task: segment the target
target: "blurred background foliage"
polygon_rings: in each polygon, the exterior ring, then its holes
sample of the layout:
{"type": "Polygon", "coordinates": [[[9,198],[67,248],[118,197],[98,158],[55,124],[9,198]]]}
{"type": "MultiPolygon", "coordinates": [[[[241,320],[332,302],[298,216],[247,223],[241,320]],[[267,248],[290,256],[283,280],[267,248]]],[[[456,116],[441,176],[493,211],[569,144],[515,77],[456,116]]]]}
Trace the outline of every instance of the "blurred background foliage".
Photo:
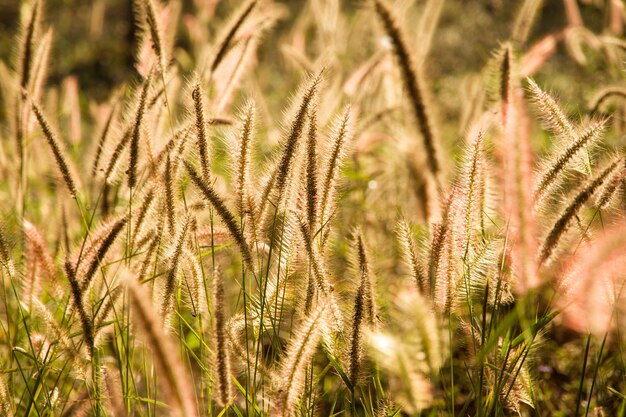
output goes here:
{"type": "MultiPolygon", "coordinates": [[[[108,97],[113,87],[138,77],[133,65],[138,35],[134,20],[132,0],[46,0],[45,21],[54,27],[54,51],[50,65],[48,85],[60,85],[62,80],[72,75],[77,77],[82,92],[91,99],[101,102],[108,97]]],[[[460,103],[458,96],[468,75],[480,72],[496,47],[510,35],[513,18],[522,4],[522,0],[446,0],[425,68],[431,79],[431,85],[444,116],[458,114],[460,103]]],[[[540,82],[547,81],[547,87],[557,90],[566,102],[580,102],[590,98],[585,96],[588,89],[579,88],[581,82],[589,86],[602,86],[621,78],[620,71],[596,71],[608,66],[600,51],[585,51],[589,61],[584,65],[578,65],[566,53],[564,45],[560,43],[557,51],[537,76],[540,82]],[[607,80],[606,75],[611,75],[615,80],[607,80]]],[[[285,65],[285,55],[276,45],[290,37],[302,11],[316,0],[283,0],[287,10],[286,16],[268,35],[259,52],[259,61],[264,63],[263,71],[272,75],[269,85],[294,78],[285,76],[285,71],[292,71],[292,67],[285,65]]],[[[238,2],[210,0],[182,0],[182,19],[177,32],[176,44],[180,58],[192,45],[185,25],[186,18],[207,7],[215,7],[215,17],[221,19],[234,9],[238,2]]],[[[16,0],[0,0],[0,60],[10,63],[16,48],[13,35],[18,31],[21,2],[16,0]]],[[[567,25],[563,1],[546,0],[530,35],[530,45],[548,34],[557,32],[567,25]]],[[[601,0],[583,0],[579,4],[585,27],[595,34],[601,34],[609,20],[608,2],[601,0]]],[[[361,38],[352,43],[352,47],[336,52],[347,73],[373,54],[371,41],[361,38]]],[[[425,0],[401,0],[401,7],[406,10],[405,18],[408,29],[416,26],[425,0]]],[[[349,24],[363,22],[355,17],[366,7],[363,0],[342,0],[342,6],[349,24]]],[[[373,27],[350,28],[351,33],[375,36],[376,32],[373,27]]],[[[307,47],[322,52],[325,46],[307,43],[307,47]]],[[[212,35],[215,28],[208,24],[207,31],[212,35]]],[[[280,85],[282,91],[290,86],[280,85]]],[[[412,39],[417,46],[420,40],[412,39]]]]}

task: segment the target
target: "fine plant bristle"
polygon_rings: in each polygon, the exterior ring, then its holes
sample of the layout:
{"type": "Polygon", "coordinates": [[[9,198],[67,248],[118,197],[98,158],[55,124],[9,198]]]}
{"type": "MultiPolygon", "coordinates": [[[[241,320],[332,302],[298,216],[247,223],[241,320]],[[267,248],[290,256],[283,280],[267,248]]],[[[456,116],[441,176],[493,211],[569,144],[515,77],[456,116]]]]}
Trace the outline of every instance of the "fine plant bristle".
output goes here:
{"type": "Polygon", "coordinates": [[[309,119],[309,128],[307,138],[307,142],[306,153],[307,157],[306,168],[306,211],[309,228],[313,229],[318,225],[318,210],[318,187],[317,144],[317,111],[312,109],[309,119]]]}
{"type": "Polygon", "coordinates": [[[172,234],[174,229],[175,223],[175,212],[174,189],[174,174],[170,154],[168,153],[166,160],[164,180],[165,192],[165,204],[166,208],[167,222],[170,232],[172,234]]]}
{"type": "Polygon", "coordinates": [[[0,376],[0,411],[4,416],[9,417],[13,417],[13,407],[10,393],[7,385],[5,381],[3,376],[0,376]]]}
{"type": "Polygon", "coordinates": [[[282,154],[277,165],[276,178],[272,185],[276,189],[277,203],[279,204],[283,197],[286,183],[293,167],[293,162],[295,158],[301,135],[303,134],[307,116],[315,104],[315,100],[322,78],[323,73],[321,72],[314,77],[310,81],[304,93],[296,114],[289,129],[288,135],[285,140],[282,151],[282,154]]]}
{"type": "Polygon", "coordinates": [[[235,165],[237,179],[236,186],[237,195],[236,200],[237,210],[240,217],[243,218],[246,213],[252,215],[251,219],[254,219],[254,213],[250,213],[252,207],[248,207],[248,197],[251,192],[250,173],[252,143],[254,135],[254,129],[256,109],[254,102],[250,102],[245,109],[243,122],[239,136],[239,149],[237,153],[237,159],[235,165]]]}
{"type": "Polygon", "coordinates": [[[217,396],[218,400],[223,407],[227,407],[230,403],[232,398],[232,394],[230,378],[230,357],[229,350],[227,345],[225,303],[224,283],[222,273],[218,270],[214,270],[214,297],[215,319],[216,360],[217,366],[217,396]]]}
{"type": "Polygon", "coordinates": [[[554,99],[540,88],[532,79],[528,79],[528,83],[533,97],[536,102],[547,125],[555,134],[567,138],[571,138],[575,137],[574,128],[554,99]]]}
{"type": "Polygon", "coordinates": [[[145,14],[146,22],[149,30],[153,48],[158,59],[160,72],[165,72],[167,68],[167,63],[168,59],[166,55],[165,45],[163,37],[162,29],[161,29],[158,17],[158,11],[155,4],[155,0],[141,0],[143,11],[145,14]]]}
{"type": "Polygon", "coordinates": [[[144,82],[142,88],[135,118],[133,122],[132,133],[130,137],[130,150],[128,176],[128,185],[131,189],[135,187],[137,182],[137,174],[139,154],[139,142],[143,127],[143,121],[146,116],[146,106],[148,98],[148,93],[151,81],[151,75],[150,73],[144,82]]]}
{"type": "Polygon", "coordinates": [[[562,172],[569,162],[587,145],[599,139],[605,127],[603,120],[592,124],[575,138],[574,142],[560,154],[556,158],[546,170],[539,177],[535,190],[535,199],[540,200],[549,189],[553,183],[557,182],[562,172]]]}
{"type": "Polygon", "coordinates": [[[503,49],[501,60],[499,75],[500,77],[500,97],[503,126],[506,122],[509,104],[511,100],[512,87],[512,53],[510,45],[506,45],[503,49]]]}
{"type": "Polygon", "coordinates": [[[69,260],[65,262],[65,270],[66,276],[70,284],[71,292],[74,306],[78,313],[82,328],[84,337],[90,357],[93,356],[94,344],[94,339],[93,324],[85,309],[83,302],[83,292],[80,287],[80,284],[77,279],[71,262],[69,260]]]}
{"type": "Polygon", "coordinates": [[[231,46],[234,38],[237,32],[256,7],[258,3],[258,0],[249,0],[243,3],[240,9],[233,20],[230,26],[226,28],[220,40],[217,44],[218,45],[210,66],[211,73],[213,73],[220,64],[231,46]]]}
{"type": "Polygon", "coordinates": [[[113,224],[109,233],[104,238],[98,247],[94,256],[90,263],[86,273],[83,277],[80,277],[81,281],[81,291],[85,291],[92,280],[98,268],[102,263],[107,253],[123,229],[127,222],[127,217],[122,217],[113,224]]]}
{"type": "Polygon", "coordinates": [[[367,314],[368,294],[368,288],[369,286],[367,274],[363,271],[361,274],[361,282],[358,288],[354,304],[354,312],[352,318],[352,331],[350,343],[349,360],[349,371],[348,375],[354,387],[358,384],[360,375],[363,357],[363,330],[362,328],[365,314],[367,314]]]}
{"type": "Polygon", "coordinates": [[[207,129],[205,119],[204,93],[199,79],[197,79],[193,87],[192,94],[194,105],[196,133],[198,144],[198,150],[200,157],[203,178],[207,181],[210,176],[209,149],[207,134],[207,129]]]}
{"type": "Polygon", "coordinates": [[[165,323],[170,315],[171,315],[174,304],[174,293],[176,288],[179,271],[185,243],[192,219],[189,215],[178,231],[172,253],[168,272],[166,276],[165,286],[162,297],[161,316],[165,323]]]}
{"type": "Polygon", "coordinates": [[[405,90],[408,95],[423,142],[426,153],[428,167],[433,176],[437,179],[440,173],[439,138],[432,119],[430,104],[427,100],[421,76],[415,65],[415,60],[406,39],[407,38],[399,24],[397,19],[386,0],[374,0],[376,12],[386,33],[391,40],[398,64],[401,71],[405,90]]]}
{"type": "Polygon", "coordinates": [[[247,266],[254,270],[252,255],[248,244],[243,233],[237,223],[235,218],[222,199],[216,192],[212,186],[204,179],[202,179],[192,166],[185,162],[185,165],[192,181],[200,190],[202,194],[213,206],[220,217],[224,222],[229,231],[236,241],[239,246],[247,266]]]}
{"type": "Polygon", "coordinates": [[[32,107],[43,133],[53,154],[60,172],[67,188],[71,196],[75,198],[77,194],[76,182],[70,170],[69,164],[69,160],[62,149],[57,137],[38,106],[33,101],[32,107]]]}
{"type": "Polygon", "coordinates": [[[26,88],[32,95],[35,100],[39,100],[42,92],[43,86],[45,82],[48,69],[48,63],[51,51],[53,30],[50,27],[41,38],[35,54],[32,65],[32,75],[26,88]]]}
{"type": "Polygon", "coordinates": [[[322,186],[322,191],[320,203],[320,221],[322,224],[327,221],[331,214],[332,208],[332,202],[334,190],[343,159],[345,155],[345,148],[350,138],[351,118],[351,109],[347,107],[341,118],[331,146],[331,152],[326,163],[326,167],[324,171],[322,186]]]}
{"type": "Polygon", "coordinates": [[[371,272],[363,236],[361,231],[357,229],[356,236],[356,246],[358,261],[358,268],[361,279],[361,285],[364,286],[363,295],[363,306],[365,314],[365,322],[371,325],[375,325],[378,315],[376,307],[376,291],[374,290],[375,286],[371,272]]]}
{"type": "Polygon", "coordinates": [[[373,329],[376,325],[378,318],[378,313],[376,307],[376,294],[367,254],[361,229],[355,232],[356,250],[358,269],[358,273],[360,277],[360,283],[355,298],[352,319],[351,339],[350,342],[348,375],[354,387],[358,385],[360,379],[364,354],[364,330],[368,327],[373,329]]]}
{"type": "Polygon", "coordinates": [[[19,84],[21,88],[25,88],[31,79],[33,58],[35,51],[35,39],[39,31],[41,8],[41,0],[35,0],[32,5],[30,16],[27,24],[24,28],[22,38],[22,44],[20,45],[19,62],[19,84]]]}
{"type": "Polygon", "coordinates": [[[399,241],[402,247],[402,253],[403,259],[408,266],[419,289],[422,294],[426,295],[431,294],[430,283],[423,271],[423,266],[420,260],[420,254],[418,246],[410,226],[406,219],[403,218],[398,221],[398,235],[399,241]]]}
{"type": "Polygon", "coordinates": [[[579,192],[560,215],[545,239],[540,250],[539,262],[543,263],[547,261],[557,246],[561,237],[567,230],[572,221],[582,207],[602,185],[610,174],[620,165],[621,158],[614,161],[599,173],[579,192]]]}

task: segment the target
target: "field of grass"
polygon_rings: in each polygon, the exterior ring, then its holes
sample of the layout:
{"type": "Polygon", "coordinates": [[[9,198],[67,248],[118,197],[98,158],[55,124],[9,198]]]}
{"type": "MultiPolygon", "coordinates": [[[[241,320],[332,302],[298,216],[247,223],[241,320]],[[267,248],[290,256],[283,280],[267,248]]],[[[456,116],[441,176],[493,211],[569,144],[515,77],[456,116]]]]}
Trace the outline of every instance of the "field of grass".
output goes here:
{"type": "Polygon", "coordinates": [[[89,6],[55,0],[24,0],[14,11],[15,27],[0,32],[0,203],[0,417],[157,416],[626,416],[626,151],[625,6],[622,0],[344,0],[273,1],[163,0],[93,1],[89,6]]]}

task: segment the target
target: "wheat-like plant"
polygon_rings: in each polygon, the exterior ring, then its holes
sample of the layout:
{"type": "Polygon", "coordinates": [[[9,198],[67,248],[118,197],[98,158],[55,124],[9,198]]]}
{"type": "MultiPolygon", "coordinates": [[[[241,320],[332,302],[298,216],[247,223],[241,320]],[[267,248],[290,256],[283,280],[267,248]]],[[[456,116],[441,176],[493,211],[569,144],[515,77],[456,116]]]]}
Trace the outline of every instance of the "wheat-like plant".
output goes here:
{"type": "Polygon", "coordinates": [[[340,1],[278,2],[271,0],[169,2],[136,0],[122,18],[118,0],[97,0],[72,13],[71,27],[77,34],[88,19],[89,33],[69,40],[64,20],[70,10],[58,0],[23,0],[13,59],[0,65],[0,416],[472,416],[626,415],[623,307],[626,303],[624,107],[622,26],[626,20],[618,1],[608,1],[603,19],[599,2],[564,1],[562,10],[540,0],[467,2],[367,0],[363,6],[340,1]],[[116,70],[120,61],[101,42],[110,38],[135,62],[113,82],[93,74],[116,70]],[[97,72],[73,68],[75,42],[80,52],[97,51],[97,72]],[[118,34],[134,16],[135,55],[118,34]],[[545,86],[561,93],[557,101],[545,86]]]}

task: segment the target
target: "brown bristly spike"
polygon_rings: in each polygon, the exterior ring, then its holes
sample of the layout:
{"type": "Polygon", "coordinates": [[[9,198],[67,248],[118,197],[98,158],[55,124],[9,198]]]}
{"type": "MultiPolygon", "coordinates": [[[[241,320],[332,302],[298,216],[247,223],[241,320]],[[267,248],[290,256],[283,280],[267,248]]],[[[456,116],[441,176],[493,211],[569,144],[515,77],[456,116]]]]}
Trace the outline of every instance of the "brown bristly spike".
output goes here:
{"type": "Polygon", "coordinates": [[[600,120],[592,123],[585,130],[581,132],[571,144],[559,154],[543,173],[539,177],[535,190],[534,198],[539,203],[551,188],[554,183],[557,182],[566,167],[572,160],[578,154],[588,145],[598,140],[602,134],[605,128],[605,121],[600,120]]]}
{"type": "Polygon", "coordinates": [[[292,169],[300,138],[304,130],[307,115],[314,104],[323,75],[323,71],[321,71],[311,80],[304,93],[297,112],[289,129],[288,135],[283,145],[283,150],[277,167],[276,178],[273,185],[276,189],[277,205],[281,203],[287,181],[292,169]]]}
{"type": "MultiPolygon", "coordinates": [[[[236,162],[236,171],[237,179],[236,181],[237,199],[236,203],[238,214],[243,219],[246,213],[250,208],[247,203],[247,196],[249,192],[250,182],[250,171],[252,143],[254,132],[254,128],[256,108],[254,103],[250,102],[246,107],[244,118],[239,137],[239,147],[238,158],[236,162]]],[[[254,219],[254,213],[249,213],[254,219]]]]}
{"type": "Polygon", "coordinates": [[[317,110],[311,109],[309,120],[309,128],[307,138],[307,149],[306,153],[307,157],[306,166],[306,194],[307,198],[306,205],[307,218],[309,227],[312,231],[317,227],[318,219],[318,180],[317,151],[317,110]]]}
{"type": "Polygon", "coordinates": [[[410,225],[406,219],[403,218],[398,221],[398,238],[401,245],[403,259],[409,267],[418,288],[421,294],[427,297],[431,294],[430,283],[423,271],[423,266],[420,261],[420,256],[418,247],[410,225]]]}
{"type": "Polygon", "coordinates": [[[143,125],[143,121],[146,115],[146,107],[149,89],[151,82],[151,78],[152,74],[150,73],[146,78],[143,85],[135,118],[133,123],[132,132],[130,139],[130,154],[128,176],[128,185],[131,189],[136,186],[137,178],[137,173],[139,154],[139,143],[143,125]]]}
{"type": "Polygon", "coordinates": [[[316,292],[316,280],[312,273],[312,267],[310,267],[308,272],[307,281],[307,286],[305,298],[304,313],[309,314],[313,305],[314,300],[316,292]]]}
{"type": "Polygon", "coordinates": [[[272,415],[288,417],[293,415],[295,407],[305,385],[305,371],[313,356],[316,348],[327,326],[326,319],[326,311],[327,303],[321,301],[318,306],[314,309],[301,325],[292,338],[288,347],[279,372],[279,388],[274,405],[276,408],[272,415]]]}
{"type": "Polygon", "coordinates": [[[427,101],[420,73],[415,66],[415,60],[407,43],[406,36],[399,24],[398,20],[385,0],[374,0],[376,13],[381,21],[384,29],[393,44],[393,48],[407,93],[413,110],[424,145],[429,169],[438,183],[441,168],[438,152],[439,138],[434,126],[431,110],[427,101]]]}
{"type": "Polygon", "coordinates": [[[143,253],[142,249],[144,249],[146,245],[147,245],[154,240],[153,239],[156,235],[156,233],[154,229],[149,229],[142,237],[142,238],[137,240],[133,242],[133,249],[138,251],[142,251],[143,253]]]}
{"type": "Polygon", "coordinates": [[[57,163],[57,165],[70,194],[75,199],[77,195],[76,183],[71,173],[69,166],[69,160],[62,149],[56,135],[40,109],[33,101],[32,103],[32,107],[39,124],[57,163]]]}
{"type": "Polygon", "coordinates": [[[317,287],[321,290],[324,296],[328,296],[330,291],[330,286],[326,278],[326,272],[319,258],[319,256],[312,241],[312,237],[308,225],[301,219],[299,219],[299,227],[303,238],[303,242],[313,271],[317,287]]]}
{"type": "Polygon", "coordinates": [[[217,193],[214,189],[205,179],[201,178],[194,168],[185,161],[186,168],[194,184],[199,188],[203,195],[213,206],[220,217],[224,222],[230,233],[234,238],[241,250],[244,261],[251,271],[254,271],[254,267],[252,255],[250,248],[234,216],[227,207],[223,199],[217,193]]]}
{"type": "Polygon", "coordinates": [[[13,408],[13,400],[7,385],[4,379],[4,376],[0,375],[0,412],[3,416],[10,417],[14,417],[13,408]]]}
{"type": "Polygon", "coordinates": [[[40,17],[42,5],[40,0],[35,0],[27,23],[22,32],[17,65],[18,71],[19,86],[22,90],[18,97],[17,108],[15,112],[15,136],[20,166],[21,172],[24,167],[24,133],[24,109],[23,104],[31,76],[33,63],[33,55],[35,51],[36,36],[40,29],[40,17]]]}
{"type": "Polygon", "coordinates": [[[172,164],[170,154],[168,154],[166,158],[166,162],[164,179],[165,191],[165,204],[166,208],[167,222],[170,233],[173,233],[175,225],[175,210],[174,187],[174,176],[172,164]]]}
{"type": "Polygon", "coordinates": [[[61,225],[62,229],[60,232],[61,236],[59,238],[62,242],[58,245],[62,245],[63,249],[66,253],[69,253],[71,244],[70,244],[68,219],[67,218],[67,211],[64,204],[61,207],[61,225]]]}
{"type": "Polygon", "coordinates": [[[357,229],[355,232],[356,248],[358,264],[358,271],[360,279],[360,283],[355,297],[354,308],[354,312],[352,318],[352,325],[349,356],[349,377],[354,387],[358,384],[363,360],[363,336],[364,326],[376,326],[377,318],[376,303],[374,287],[374,283],[372,279],[368,258],[361,230],[357,229]]]}
{"type": "Polygon", "coordinates": [[[552,132],[557,135],[567,139],[572,139],[576,137],[576,133],[572,124],[555,100],[538,86],[534,80],[527,78],[529,88],[534,100],[541,111],[541,116],[552,132]]]}
{"type": "Polygon", "coordinates": [[[464,163],[460,188],[463,191],[461,195],[460,204],[462,208],[464,233],[463,250],[465,250],[470,242],[475,229],[475,219],[484,216],[480,210],[481,180],[484,175],[483,145],[485,133],[487,126],[484,118],[473,127],[468,135],[468,146],[466,158],[464,163]]]}
{"type": "Polygon", "coordinates": [[[8,270],[10,275],[14,274],[13,273],[12,269],[12,263],[10,254],[9,245],[7,241],[6,234],[5,230],[2,224],[0,224],[0,263],[8,270]]]}
{"type": "Polygon", "coordinates": [[[145,13],[146,21],[149,29],[153,47],[159,61],[160,72],[163,73],[167,70],[167,59],[162,31],[158,19],[158,11],[154,3],[154,0],[143,0],[143,4],[145,13]]]}
{"type": "Polygon", "coordinates": [[[208,181],[210,174],[209,149],[206,125],[205,109],[204,102],[204,95],[200,80],[196,78],[192,91],[192,98],[194,103],[195,121],[197,140],[203,178],[208,181]]]}
{"type": "Polygon", "coordinates": [[[375,325],[377,318],[377,314],[374,284],[372,277],[367,253],[361,230],[357,229],[356,235],[357,251],[360,277],[362,285],[365,285],[364,294],[364,305],[363,305],[366,316],[364,317],[366,322],[371,325],[375,325]]]}
{"type": "Polygon", "coordinates": [[[445,243],[450,233],[450,224],[453,200],[456,197],[455,192],[451,192],[443,205],[443,209],[441,221],[433,226],[430,249],[430,259],[428,267],[428,276],[429,284],[433,293],[436,286],[436,281],[442,261],[444,257],[445,243]]]}
{"type": "Polygon", "coordinates": [[[243,4],[231,24],[224,33],[218,44],[217,50],[211,63],[210,70],[212,74],[222,61],[228,51],[237,32],[246,20],[251,14],[258,2],[257,0],[250,0],[243,4]]]}
{"type": "MultiPolygon", "coordinates": [[[[151,109],[155,106],[164,95],[166,91],[166,89],[164,86],[160,86],[157,91],[157,92],[153,93],[148,102],[148,108],[151,109]]],[[[168,85],[167,83],[166,86],[168,85]]]]}
{"type": "Polygon", "coordinates": [[[81,281],[81,292],[85,292],[107,253],[123,229],[127,222],[127,217],[125,216],[114,223],[110,231],[100,244],[84,276],[81,281]]]}
{"type": "Polygon", "coordinates": [[[600,209],[605,209],[609,206],[619,187],[623,183],[624,179],[624,174],[619,171],[612,175],[608,182],[601,188],[596,202],[596,206],[600,209]]]}
{"type": "MultiPolygon", "coordinates": [[[[103,176],[107,184],[113,183],[113,174],[116,169],[119,160],[134,134],[135,126],[134,119],[132,122],[125,125],[120,138],[113,150],[110,157],[103,176]]],[[[146,106],[146,110],[149,112],[156,105],[158,101],[153,101],[146,106]]],[[[147,78],[150,78],[151,72],[147,78]]]]}
{"type": "Polygon", "coordinates": [[[316,293],[316,289],[320,290],[322,296],[330,306],[330,312],[332,319],[334,331],[339,331],[342,327],[343,318],[335,297],[333,287],[328,278],[329,276],[323,258],[318,252],[317,247],[314,243],[308,225],[302,218],[298,218],[298,225],[302,238],[309,263],[313,272],[314,286],[310,284],[307,290],[307,297],[305,309],[309,311],[312,305],[314,305],[313,297],[316,293]]]}
{"type": "Polygon", "coordinates": [[[18,70],[21,88],[26,88],[29,82],[31,76],[33,55],[35,51],[35,39],[39,30],[41,4],[40,0],[35,0],[32,6],[32,8],[28,23],[24,29],[24,32],[22,36],[22,44],[20,45],[19,60],[19,70],[18,70]]]}
{"type": "Polygon", "coordinates": [[[511,98],[512,70],[511,71],[512,63],[512,53],[510,45],[505,45],[502,54],[500,68],[500,96],[502,119],[502,125],[506,124],[508,108],[510,103],[511,98]]]}
{"type": "Polygon", "coordinates": [[[152,351],[155,363],[159,370],[160,380],[164,382],[162,386],[168,394],[170,404],[179,416],[194,417],[198,416],[191,383],[177,354],[178,350],[172,341],[164,332],[160,321],[150,301],[151,297],[133,278],[127,277],[126,284],[129,291],[131,303],[134,312],[134,316],[147,339],[146,343],[152,351]]]}
{"type": "Polygon", "coordinates": [[[363,358],[363,325],[366,320],[367,306],[368,302],[367,297],[368,278],[366,273],[361,271],[361,282],[357,291],[354,304],[354,312],[352,318],[352,333],[350,343],[348,376],[354,388],[358,385],[363,358]]]}
{"type": "Polygon", "coordinates": [[[324,172],[321,201],[320,202],[320,222],[324,223],[330,215],[333,195],[337,177],[340,170],[345,151],[346,144],[349,140],[351,124],[351,110],[349,106],[343,114],[334,137],[330,155],[326,164],[326,168],[324,172]]]}
{"type": "Polygon", "coordinates": [[[539,263],[543,264],[548,261],[553,252],[556,248],[562,236],[567,230],[571,222],[576,216],[578,212],[582,207],[593,195],[600,186],[605,182],[607,177],[624,161],[620,158],[615,160],[604,169],[592,180],[583,188],[579,192],[569,204],[562,212],[543,242],[540,251],[539,263]]]}
{"type": "MultiPolygon", "coordinates": [[[[135,130],[135,120],[133,120],[129,123],[126,123],[122,131],[121,137],[115,146],[104,171],[104,178],[107,183],[112,183],[113,180],[112,175],[115,170],[120,157],[121,157],[123,152],[128,145],[132,137],[135,130]]],[[[154,99],[146,105],[146,111],[150,112],[159,101],[154,99]]],[[[151,79],[152,71],[151,71],[146,78],[145,82],[149,79],[151,79]]],[[[143,93],[143,88],[141,94],[143,93]]]]}
{"type": "Polygon", "coordinates": [[[82,328],[84,337],[90,357],[93,355],[94,343],[94,338],[93,325],[85,309],[83,302],[83,292],[79,283],[75,275],[75,272],[70,261],[68,259],[65,263],[65,269],[66,275],[70,284],[74,308],[78,311],[78,313],[82,328]]]}
{"type": "MultiPolygon", "coordinates": [[[[184,250],[184,259],[183,264],[185,269],[184,282],[185,287],[187,288],[191,305],[192,316],[196,317],[199,311],[206,311],[206,298],[203,297],[204,293],[201,291],[204,286],[203,268],[199,259],[199,257],[190,249],[188,248],[184,250]]],[[[195,227],[191,227],[189,232],[190,236],[197,236],[196,233],[195,227]]]]}
{"type": "MultiPolygon", "coordinates": [[[[310,112],[309,121],[309,128],[307,137],[306,156],[306,209],[309,234],[313,234],[318,224],[318,188],[317,137],[317,112],[315,108],[310,112]]],[[[315,294],[315,283],[316,279],[312,276],[312,271],[310,265],[307,280],[307,289],[304,310],[305,314],[309,313],[312,307],[315,294]]]]}
{"type": "Polygon", "coordinates": [[[178,274],[180,264],[183,254],[185,244],[192,217],[188,216],[179,231],[174,248],[166,278],[162,301],[161,315],[162,315],[164,322],[170,314],[170,309],[173,305],[174,299],[173,297],[176,289],[176,281],[178,274]]]}
{"type": "Polygon", "coordinates": [[[230,359],[226,326],[224,280],[222,273],[217,268],[214,272],[214,305],[216,352],[217,378],[217,399],[222,407],[228,406],[232,400],[232,392],[230,380],[230,359]]]}

